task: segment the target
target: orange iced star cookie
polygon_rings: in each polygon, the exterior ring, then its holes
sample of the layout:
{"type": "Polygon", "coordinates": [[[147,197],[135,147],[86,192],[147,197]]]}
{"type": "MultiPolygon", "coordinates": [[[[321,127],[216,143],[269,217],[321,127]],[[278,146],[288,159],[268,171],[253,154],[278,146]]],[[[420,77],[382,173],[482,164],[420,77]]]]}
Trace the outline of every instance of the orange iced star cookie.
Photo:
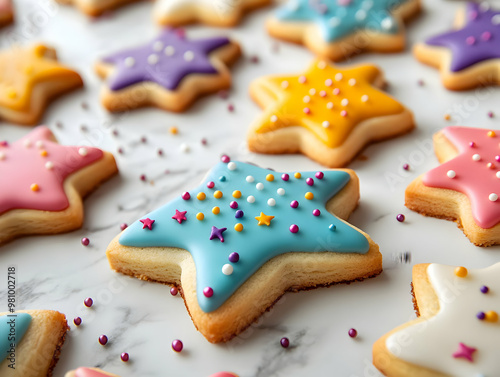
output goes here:
{"type": "Polygon", "coordinates": [[[52,98],[79,87],[83,86],[83,81],[78,73],[58,63],[55,49],[42,45],[38,45],[28,48],[22,48],[18,47],[0,52],[0,118],[6,121],[26,125],[34,125],[39,121],[48,102],[52,98]]]}
{"type": "Polygon", "coordinates": [[[367,144],[407,132],[414,127],[413,115],[407,108],[379,89],[384,86],[383,72],[374,65],[363,65],[342,69],[317,59],[303,75],[291,76],[270,76],[257,79],[250,86],[251,97],[265,110],[263,115],[252,125],[248,137],[249,148],[254,152],[275,154],[282,153],[302,153],[328,167],[343,167],[367,144]]]}

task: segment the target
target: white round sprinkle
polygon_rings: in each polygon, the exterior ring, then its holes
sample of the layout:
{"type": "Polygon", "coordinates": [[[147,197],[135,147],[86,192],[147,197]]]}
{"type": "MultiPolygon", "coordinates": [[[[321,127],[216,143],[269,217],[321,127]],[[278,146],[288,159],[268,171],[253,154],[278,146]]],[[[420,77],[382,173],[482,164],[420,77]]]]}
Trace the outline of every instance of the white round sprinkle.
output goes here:
{"type": "Polygon", "coordinates": [[[255,197],[253,196],[248,196],[247,198],[247,202],[250,203],[254,203],[255,201],[255,197]]]}
{"type": "Polygon", "coordinates": [[[325,61],[321,61],[317,63],[319,64],[317,65],[319,69],[325,69],[326,67],[326,63],[325,61]]]}
{"type": "Polygon", "coordinates": [[[277,191],[277,194],[281,196],[284,196],[285,194],[285,190],[283,188],[279,188],[277,191]]]}
{"type": "Polygon", "coordinates": [[[173,56],[175,52],[175,48],[174,47],[169,45],[170,46],[166,46],[164,50],[164,54],[167,56],[173,56]]]}
{"type": "Polygon", "coordinates": [[[485,12],[489,10],[490,8],[490,6],[488,2],[484,1],[480,3],[479,7],[481,12],[485,12]]]}
{"type": "Polygon", "coordinates": [[[23,143],[24,145],[24,146],[28,148],[29,147],[32,145],[31,140],[27,139],[26,140],[25,139],[23,143]]]}
{"type": "Polygon", "coordinates": [[[6,156],[4,152],[0,152],[0,160],[4,160],[6,156]]]}
{"type": "Polygon", "coordinates": [[[359,21],[366,19],[367,15],[366,11],[362,9],[359,9],[355,14],[355,18],[359,21]]]}
{"type": "Polygon", "coordinates": [[[368,10],[372,8],[373,6],[373,0],[364,0],[361,5],[363,9],[368,10]]]}
{"type": "Polygon", "coordinates": [[[153,50],[157,52],[161,51],[162,50],[164,46],[163,42],[159,41],[155,41],[153,45],[153,50]]]}
{"type": "Polygon", "coordinates": [[[272,115],[270,118],[270,121],[274,123],[278,120],[278,117],[276,115],[272,115]]]}
{"type": "Polygon", "coordinates": [[[193,52],[189,50],[185,52],[183,56],[185,61],[192,61],[194,58],[194,52],[193,52]]]}
{"type": "Polygon", "coordinates": [[[313,96],[314,95],[316,94],[316,89],[312,88],[309,90],[309,94],[313,96]]]}
{"type": "Polygon", "coordinates": [[[328,121],[324,121],[322,124],[322,125],[324,128],[328,128],[330,126],[330,122],[328,121]]]}
{"type": "Polygon", "coordinates": [[[335,80],[337,81],[341,81],[343,77],[343,74],[339,72],[339,74],[338,72],[335,76],[335,80]]]}
{"type": "Polygon", "coordinates": [[[498,199],[498,195],[495,193],[491,193],[489,196],[489,200],[493,202],[497,201],[498,199]]]}
{"type": "Polygon", "coordinates": [[[305,76],[300,76],[298,80],[300,84],[301,82],[302,84],[306,82],[307,80],[305,76]]]}
{"type": "Polygon", "coordinates": [[[256,184],[256,189],[259,190],[263,190],[264,188],[264,184],[260,182],[256,184]]]}
{"type": "Polygon", "coordinates": [[[474,161],[478,161],[481,160],[481,156],[478,154],[474,154],[472,157],[472,158],[474,161]]]}
{"type": "Polygon", "coordinates": [[[249,176],[246,177],[246,182],[251,183],[253,183],[255,179],[254,178],[254,177],[249,175],[249,176]]]}
{"type": "Polygon", "coordinates": [[[496,177],[500,179],[500,171],[498,171],[497,170],[496,177]]]}
{"type": "Polygon", "coordinates": [[[450,178],[455,178],[456,176],[456,172],[454,170],[450,170],[447,172],[447,176],[450,178]]]}
{"type": "Polygon", "coordinates": [[[134,66],[135,64],[135,59],[132,57],[128,57],[126,58],[125,58],[124,62],[125,66],[130,68],[134,66]]]}
{"type": "Polygon", "coordinates": [[[40,140],[38,140],[38,142],[37,140],[35,144],[36,146],[36,147],[40,149],[44,147],[44,143],[40,140]]]}
{"type": "Polygon", "coordinates": [[[355,86],[356,84],[356,79],[352,78],[350,80],[349,78],[348,84],[351,86],[355,86]]]}
{"type": "Polygon", "coordinates": [[[53,162],[49,161],[47,163],[46,161],[45,167],[47,170],[51,170],[55,167],[54,166],[53,162]]]}
{"type": "Polygon", "coordinates": [[[368,95],[362,95],[361,100],[363,102],[367,102],[369,98],[368,95]]]}
{"type": "Polygon", "coordinates": [[[79,147],[78,153],[82,156],[87,156],[88,152],[87,148],[81,147],[80,149],[79,147]]]}
{"type": "Polygon", "coordinates": [[[344,98],[343,100],[342,98],[341,105],[343,106],[347,106],[349,103],[348,99],[344,98]]]}
{"type": "Polygon", "coordinates": [[[267,202],[268,206],[271,206],[272,207],[276,205],[276,200],[273,198],[269,198],[267,202]]]}
{"type": "Polygon", "coordinates": [[[500,14],[495,14],[491,19],[491,23],[494,25],[500,25],[500,14]]]}
{"type": "Polygon", "coordinates": [[[304,96],[303,101],[305,103],[309,103],[310,101],[310,97],[308,96],[304,96]]]}
{"type": "Polygon", "coordinates": [[[188,153],[190,151],[190,147],[186,143],[182,143],[179,147],[180,151],[184,153],[188,153]]]}
{"type": "Polygon", "coordinates": [[[224,264],[222,268],[222,273],[225,275],[230,275],[232,274],[234,270],[232,265],[230,264],[224,264]]]}
{"type": "Polygon", "coordinates": [[[289,82],[285,80],[281,82],[281,86],[283,89],[287,89],[289,85],[289,82]]]}
{"type": "Polygon", "coordinates": [[[236,170],[237,166],[235,162],[229,162],[227,166],[229,170],[233,171],[236,170]]]}
{"type": "Polygon", "coordinates": [[[392,18],[388,17],[386,17],[381,21],[381,25],[383,29],[388,30],[392,29],[394,27],[394,23],[392,18]]]}
{"type": "Polygon", "coordinates": [[[328,22],[331,27],[336,27],[340,25],[341,21],[341,19],[337,17],[333,17],[331,18],[330,18],[328,22]]]}
{"type": "Polygon", "coordinates": [[[158,63],[159,59],[158,55],[154,54],[152,54],[148,56],[147,60],[149,65],[154,65],[158,63]]]}
{"type": "Polygon", "coordinates": [[[328,102],[326,106],[328,109],[332,109],[334,106],[335,105],[331,102],[328,102]]]}

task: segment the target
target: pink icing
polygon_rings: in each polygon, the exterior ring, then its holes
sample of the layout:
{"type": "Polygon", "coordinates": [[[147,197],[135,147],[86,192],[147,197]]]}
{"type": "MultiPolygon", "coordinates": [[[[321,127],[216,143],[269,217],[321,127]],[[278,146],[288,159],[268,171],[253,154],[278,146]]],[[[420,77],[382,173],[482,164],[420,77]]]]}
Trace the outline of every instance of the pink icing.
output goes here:
{"type": "Polygon", "coordinates": [[[109,377],[110,375],[111,374],[104,373],[88,368],[80,367],[82,368],[78,368],[75,372],[75,377],[104,377],[102,376],[109,377]]]}
{"type": "Polygon", "coordinates": [[[79,152],[80,148],[73,146],[63,146],[51,141],[52,133],[47,127],[40,126],[21,139],[11,144],[0,144],[0,175],[2,183],[0,187],[0,214],[13,209],[29,209],[53,211],[60,211],[65,209],[70,205],[63,186],[65,178],[69,175],[102,158],[103,152],[96,148],[84,147],[87,153],[83,157],[79,152]],[[30,188],[32,184],[36,184],[40,187],[38,191],[34,191],[30,188]],[[46,167],[47,161],[53,164],[52,170],[46,167]],[[48,153],[44,158],[41,154],[44,149],[48,153]],[[36,144],[41,141],[42,147],[36,144]]]}
{"type": "Polygon", "coordinates": [[[226,372],[218,372],[220,373],[216,373],[208,377],[238,377],[238,375],[232,373],[226,372]]]}
{"type": "Polygon", "coordinates": [[[454,190],[466,194],[471,203],[472,214],[475,221],[480,227],[485,229],[493,227],[500,222],[500,199],[493,201],[488,197],[492,194],[500,195],[500,180],[496,175],[500,168],[500,163],[494,158],[500,154],[500,131],[492,137],[487,135],[491,130],[462,127],[447,127],[441,131],[445,136],[458,150],[459,155],[425,174],[422,182],[427,186],[454,190]],[[457,175],[451,179],[447,174],[452,169],[457,175]],[[476,153],[481,157],[479,161],[472,159],[476,153]]]}

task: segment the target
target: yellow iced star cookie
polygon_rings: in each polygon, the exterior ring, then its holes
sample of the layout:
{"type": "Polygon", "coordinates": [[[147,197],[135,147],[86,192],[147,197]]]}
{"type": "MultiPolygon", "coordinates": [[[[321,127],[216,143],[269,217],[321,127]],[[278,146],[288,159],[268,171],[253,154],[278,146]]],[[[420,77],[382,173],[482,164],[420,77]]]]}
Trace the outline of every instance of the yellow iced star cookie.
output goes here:
{"type": "Polygon", "coordinates": [[[357,66],[346,69],[341,69],[317,59],[303,75],[278,77],[274,76],[259,78],[251,84],[250,91],[252,97],[261,107],[265,108],[264,114],[252,125],[248,137],[249,147],[252,151],[271,154],[300,152],[321,163],[332,168],[345,166],[363,147],[371,142],[388,138],[410,131],[414,126],[413,115],[408,109],[387,94],[378,89],[384,86],[383,74],[376,66],[370,65],[357,66]]]}
{"type": "Polygon", "coordinates": [[[34,125],[39,121],[48,102],[52,98],[79,87],[83,86],[83,82],[78,73],[58,63],[55,50],[43,45],[37,45],[27,49],[18,47],[0,52],[0,118],[6,121],[26,125],[34,125]]]}

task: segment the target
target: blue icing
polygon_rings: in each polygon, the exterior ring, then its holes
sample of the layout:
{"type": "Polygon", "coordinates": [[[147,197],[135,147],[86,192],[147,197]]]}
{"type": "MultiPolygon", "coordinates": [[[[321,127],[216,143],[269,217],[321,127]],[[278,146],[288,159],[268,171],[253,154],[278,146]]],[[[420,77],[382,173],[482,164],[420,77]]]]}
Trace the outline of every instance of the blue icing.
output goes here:
{"type": "Polygon", "coordinates": [[[32,318],[30,314],[26,313],[17,313],[13,314],[0,316],[0,363],[8,357],[11,349],[11,344],[17,344],[21,341],[29,326],[32,318]],[[16,331],[11,332],[11,328],[16,331]]]}
{"type": "Polygon", "coordinates": [[[251,276],[266,262],[275,256],[292,251],[303,252],[318,252],[331,251],[347,253],[366,253],[370,246],[365,236],[326,211],[325,203],[346,185],[350,179],[349,173],[341,171],[325,171],[323,179],[316,179],[314,172],[302,173],[302,178],[296,179],[291,172],[289,181],[283,181],[280,173],[236,161],[236,170],[229,170],[229,164],[220,163],[210,171],[207,177],[199,187],[190,191],[191,199],[185,200],[179,197],[143,217],[155,220],[152,230],[144,229],[142,222],[136,221],[124,231],[119,240],[121,245],[137,247],[176,247],[188,250],[193,257],[197,272],[197,296],[200,307],[205,313],[216,310],[251,276]],[[228,229],[223,233],[224,243],[217,238],[209,240],[212,226],[228,229]],[[262,225],[254,218],[262,213],[269,216],[275,216],[270,226],[262,225]],[[179,224],[173,217],[177,210],[186,212],[187,220],[179,224]],[[226,264],[231,264],[235,271],[230,275],[224,275],[221,268],[226,264]],[[240,257],[238,263],[230,263],[227,256],[236,251],[240,257]],[[204,287],[211,287],[215,293],[209,299],[203,295],[204,287]],[[288,229],[293,223],[299,226],[299,233],[293,233],[288,229]],[[206,192],[206,200],[200,201],[196,197],[199,192],[206,192]],[[213,193],[219,189],[224,194],[221,199],[214,198],[213,193]],[[237,199],[232,196],[234,190],[241,190],[242,197],[237,199]],[[245,228],[238,233],[233,227],[240,222],[245,228]],[[314,194],[314,200],[307,200],[304,196],[307,191],[314,194]],[[294,209],[289,206],[292,200],[299,201],[299,207],[294,209]],[[306,178],[314,178],[314,186],[306,185],[306,178]],[[268,206],[268,198],[275,198],[276,206],[268,206]],[[204,215],[204,220],[198,221],[195,215],[201,211],[204,215]],[[243,211],[243,218],[234,218],[237,210],[243,211]],[[275,178],[272,182],[266,180],[266,174],[273,174],[275,178]],[[217,216],[212,213],[214,205],[221,209],[217,216]],[[209,190],[206,184],[212,180],[216,186],[209,190]],[[255,203],[249,203],[246,198],[251,195],[255,197],[255,203]],[[320,217],[312,215],[314,208],[321,211],[320,217]],[[256,183],[263,183],[265,189],[257,190],[256,183]],[[238,202],[238,208],[230,208],[231,201],[238,202]],[[255,182],[246,181],[246,176],[254,176],[255,182]],[[286,191],[282,197],[277,192],[279,187],[286,191]],[[218,179],[222,176],[226,177],[223,182],[218,179]],[[329,229],[331,224],[335,225],[334,230],[329,229]]]}
{"type": "Polygon", "coordinates": [[[371,30],[384,33],[393,34],[399,31],[398,23],[391,14],[391,10],[409,0],[317,0],[313,1],[309,0],[290,0],[287,4],[277,10],[276,16],[279,20],[288,21],[315,22],[318,26],[324,39],[328,42],[332,42],[347,36],[355,32],[360,29],[371,30]]]}

